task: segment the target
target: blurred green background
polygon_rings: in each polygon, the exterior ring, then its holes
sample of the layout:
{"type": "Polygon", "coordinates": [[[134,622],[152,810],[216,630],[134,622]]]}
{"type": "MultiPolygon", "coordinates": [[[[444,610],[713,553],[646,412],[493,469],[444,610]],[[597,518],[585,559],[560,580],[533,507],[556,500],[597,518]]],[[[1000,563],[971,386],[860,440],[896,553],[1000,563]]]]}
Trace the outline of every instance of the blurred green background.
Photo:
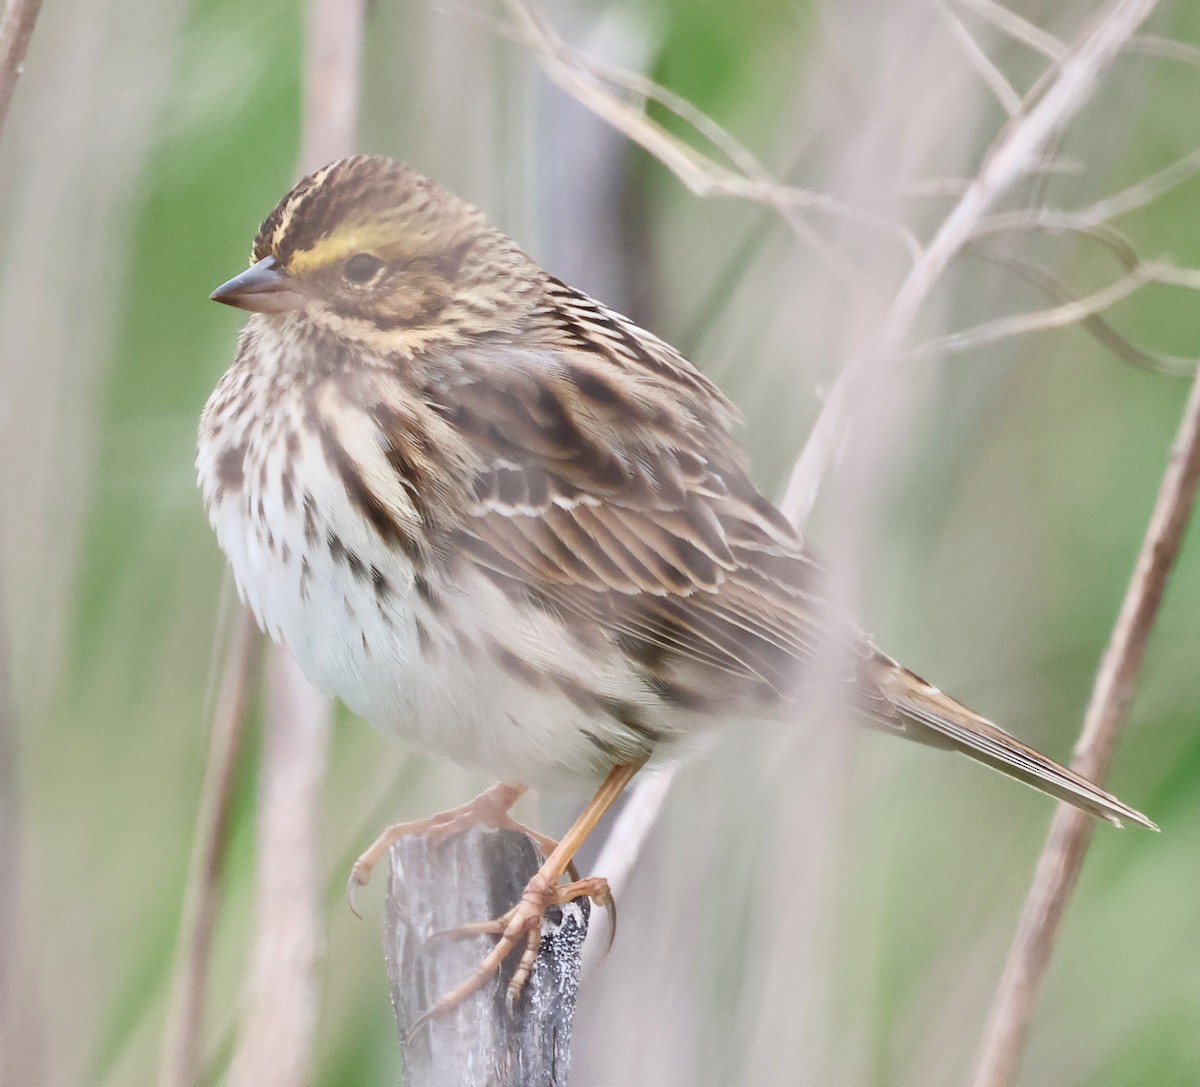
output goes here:
{"type": "MultiPolygon", "coordinates": [[[[0,893],[16,898],[12,1049],[29,1084],[135,1085],[154,1080],[209,729],[225,566],[203,516],[192,468],[196,417],[231,355],[240,315],[207,302],[208,292],[243,266],[257,224],[296,177],[303,9],[283,0],[66,0],[45,7],[0,147],[0,570],[17,727],[5,776],[14,791],[18,855],[0,893]]],[[[581,1004],[572,1083],[922,1085],[966,1083],[991,993],[1052,811],[1051,803],[963,761],[813,721],[787,729],[735,730],[684,769],[625,899],[617,943],[581,1004]]],[[[1122,364],[1075,328],[951,357],[905,363],[886,444],[828,480],[809,535],[844,561],[862,619],[887,651],[1051,754],[1066,759],[1139,544],[1188,383],[1122,364]],[[842,517],[850,493],[870,517],[842,517]]],[[[646,322],[722,383],[748,416],[742,435],[761,487],[777,496],[832,378],[878,323],[904,256],[893,237],[857,221],[811,219],[834,262],[802,243],[769,210],[691,195],[659,165],[588,118],[545,81],[531,52],[497,33],[490,5],[376,0],[368,16],[361,149],[401,157],[483,207],[550,269],[646,322]]],[[[777,174],[927,230],[950,205],[920,183],[968,176],[1005,117],[967,61],[949,18],[960,20],[1023,91],[1045,64],[963,5],[617,0],[544,6],[568,41],[665,83],[737,134],[777,174]]],[[[1166,597],[1111,786],[1162,825],[1162,835],[1099,828],[1034,1024],[1023,1084],[1112,1086],[1200,1084],[1200,540],[1192,530],[1166,597]]],[[[330,913],[316,1084],[395,1084],[400,1066],[380,948],[378,895],[358,923],[340,901],[348,863],[384,822],[461,802],[484,782],[476,775],[414,756],[343,713],[334,736],[323,845],[330,913]]],[[[1125,56],[1059,150],[1068,166],[1014,199],[1077,208],[1151,173],[1200,145],[1200,73],[1187,63],[1125,56]]],[[[207,1081],[219,1082],[233,1041],[251,925],[255,751],[243,760],[210,998],[207,1081]]],[[[967,255],[926,310],[922,336],[1044,304],[1026,285],[967,255]]],[[[1182,355],[1200,355],[1200,306],[1184,291],[1146,290],[1120,306],[1111,319],[1134,340],[1182,355]]],[[[1200,262],[1200,185],[1189,183],[1122,222],[1143,256],[1200,262]]],[[[1027,236],[1018,243],[1080,291],[1119,274],[1097,246],[1027,236]]],[[[1066,40],[1080,30],[1092,5],[1031,3],[1021,13],[1066,40]]],[[[1200,43],[1200,2],[1182,0],[1155,15],[1152,32],[1200,43]]]]}

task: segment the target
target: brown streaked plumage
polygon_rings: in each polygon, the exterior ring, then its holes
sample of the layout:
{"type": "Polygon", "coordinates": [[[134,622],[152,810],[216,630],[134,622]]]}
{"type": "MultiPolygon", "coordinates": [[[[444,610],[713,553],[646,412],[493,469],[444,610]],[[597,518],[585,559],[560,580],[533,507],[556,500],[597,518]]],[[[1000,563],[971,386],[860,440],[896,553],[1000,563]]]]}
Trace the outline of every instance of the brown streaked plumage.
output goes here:
{"type": "MultiPolygon", "coordinates": [[[[737,414],[719,390],[668,344],[546,273],[475,209],[406,167],[384,159],[359,157],[332,164],[298,184],[262,224],[249,268],[212,297],[252,311],[237,357],[203,412],[198,466],[208,511],[243,594],[270,635],[288,644],[311,679],[380,727],[520,784],[608,778],[609,801],[645,760],[735,716],[783,716],[793,709],[815,658],[824,653],[864,722],[967,754],[1098,816],[1153,825],[1134,809],[1016,740],[885,656],[828,598],[823,570],[788,523],[754,487],[730,433],[737,414]]],[[[453,999],[478,986],[503,955],[524,940],[533,948],[542,907],[566,892],[556,886],[596,809],[592,805],[504,924],[498,950],[453,999]]],[[[473,813],[500,822],[506,805],[487,793],[473,813]]],[[[363,881],[377,850],[355,872],[363,881]]]]}

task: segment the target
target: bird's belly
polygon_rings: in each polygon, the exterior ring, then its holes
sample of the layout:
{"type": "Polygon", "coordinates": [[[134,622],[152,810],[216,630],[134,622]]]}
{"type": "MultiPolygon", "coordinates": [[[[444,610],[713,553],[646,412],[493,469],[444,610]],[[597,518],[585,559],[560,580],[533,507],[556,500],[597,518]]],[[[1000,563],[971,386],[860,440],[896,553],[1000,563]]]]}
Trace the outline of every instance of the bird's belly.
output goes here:
{"type": "MultiPolygon", "coordinates": [[[[532,679],[533,671],[550,658],[563,658],[564,634],[538,629],[537,616],[492,617],[461,589],[445,595],[433,609],[407,580],[404,591],[393,591],[383,606],[354,605],[355,581],[334,567],[305,600],[272,601],[280,639],[289,646],[308,677],[372,724],[420,748],[484,770],[499,778],[537,785],[565,786],[598,780],[613,764],[650,754],[650,732],[635,732],[599,705],[605,701],[627,705],[626,721],[653,718],[655,709],[637,679],[612,675],[622,664],[591,661],[587,670],[573,670],[569,683],[597,691],[596,706],[588,706],[579,691],[532,679]],[[647,705],[634,709],[639,692],[647,705]],[[619,699],[617,689],[632,697],[619,699]]],[[[400,580],[400,572],[386,566],[393,584],[400,580]]]]}
{"type": "Polygon", "coordinates": [[[595,781],[617,762],[643,758],[670,736],[657,701],[618,653],[579,646],[558,619],[534,609],[517,607],[485,578],[430,591],[407,558],[367,530],[356,536],[344,528],[359,521],[336,488],[308,495],[310,511],[306,518],[303,497],[290,517],[268,471],[264,488],[220,500],[211,511],[218,539],[230,561],[240,593],[264,630],[289,648],[310,681],[374,725],[421,748],[506,779],[534,785],[569,786],[595,781]]]}

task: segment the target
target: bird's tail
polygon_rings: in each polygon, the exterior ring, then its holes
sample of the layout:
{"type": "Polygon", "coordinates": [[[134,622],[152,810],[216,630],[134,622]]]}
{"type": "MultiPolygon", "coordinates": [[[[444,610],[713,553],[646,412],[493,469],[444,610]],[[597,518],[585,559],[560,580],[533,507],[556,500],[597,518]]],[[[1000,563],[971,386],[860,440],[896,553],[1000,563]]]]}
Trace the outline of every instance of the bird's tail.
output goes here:
{"type": "Polygon", "coordinates": [[[876,660],[876,679],[885,696],[901,717],[906,731],[912,738],[935,746],[951,748],[1054,797],[1119,826],[1125,819],[1156,831],[1158,827],[1143,814],[1073,771],[1055,762],[943,693],[912,672],[880,653],[876,660]]]}

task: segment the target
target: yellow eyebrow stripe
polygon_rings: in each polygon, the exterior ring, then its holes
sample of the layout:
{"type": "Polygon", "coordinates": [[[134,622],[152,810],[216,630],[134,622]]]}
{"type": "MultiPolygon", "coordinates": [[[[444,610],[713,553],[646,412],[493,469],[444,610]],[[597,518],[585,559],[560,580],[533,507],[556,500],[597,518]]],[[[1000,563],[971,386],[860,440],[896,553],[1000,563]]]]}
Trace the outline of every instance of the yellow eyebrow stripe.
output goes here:
{"type": "Polygon", "coordinates": [[[370,252],[380,239],[380,232],[376,224],[373,229],[365,224],[359,224],[336,232],[320,239],[310,248],[294,252],[288,261],[288,271],[294,274],[301,274],[334,264],[359,252],[370,252]]]}

